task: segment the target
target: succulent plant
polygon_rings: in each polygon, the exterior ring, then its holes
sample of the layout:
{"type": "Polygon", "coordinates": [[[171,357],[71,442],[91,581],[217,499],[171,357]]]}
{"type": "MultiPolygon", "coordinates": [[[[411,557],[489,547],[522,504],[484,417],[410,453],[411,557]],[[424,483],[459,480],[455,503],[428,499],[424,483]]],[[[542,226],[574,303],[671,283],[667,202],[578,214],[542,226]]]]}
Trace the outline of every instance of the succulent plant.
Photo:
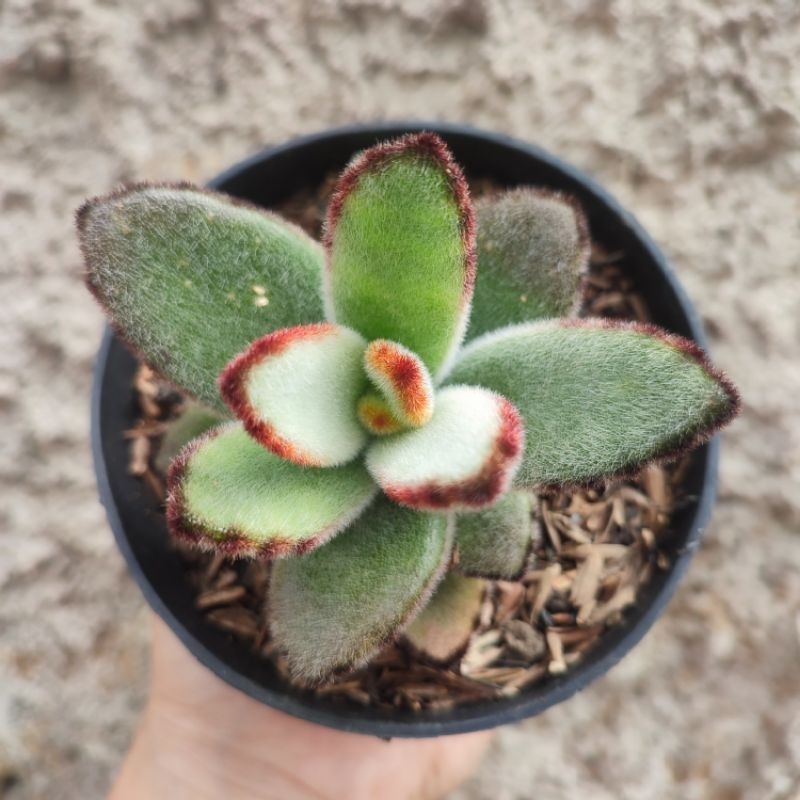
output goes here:
{"type": "Polygon", "coordinates": [[[452,657],[469,635],[486,578],[514,578],[524,570],[532,542],[536,493],[626,474],[699,444],[736,413],[737,392],[694,344],[655,327],[574,317],[589,255],[588,225],[573,199],[525,188],[483,200],[474,210],[462,172],[439,137],[424,132],[375,146],[357,156],[340,177],[327,214],[323,245],[275,215],[187,185],[136,185],[87,202],[78,213],[79,235],[87,266],[87,282],[119,333],[146,363],[198,401],[164,445],[171,456],[191,436],[169,469],[167,515],[171,533],[202,548],[234,556],[273,559],[267,610],[272,635],[298,678],[314,681],[363,663],[404,630],[409,644],[443,662],[452,657]]]}

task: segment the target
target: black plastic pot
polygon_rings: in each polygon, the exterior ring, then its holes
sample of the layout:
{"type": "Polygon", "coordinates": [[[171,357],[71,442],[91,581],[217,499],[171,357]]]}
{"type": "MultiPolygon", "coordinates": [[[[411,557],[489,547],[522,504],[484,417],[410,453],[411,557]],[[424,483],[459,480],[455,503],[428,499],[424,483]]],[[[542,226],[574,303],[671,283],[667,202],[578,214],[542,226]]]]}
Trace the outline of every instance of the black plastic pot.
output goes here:
{"type": "MultiPolygon", "coordinates": [[[[348,707],[287,688],[264,660],[225,633],[206,622],[196,607],[182,562],[170,546],[163,513],[151,492],[140,480],[128,474],[128,447],[121,433],[133,425],[138,414],[131,384],[137,362],[108,330],[99,353],[93,390],[92,421],[93,450],[100,495],[120,549],[149,604],[204,665],[230,684],[258,700],[281,711],[337,729],[389,737],[425,737],[490,728],[532,716],[576,693],[604,674],[638,642],[661,613],[684,573],[712,511],[716,486],[719,442],[716,438],[696,452],[686,480],[686,492],[692,500],[675,512],[665,546],[673,566],[666,572],[656,572],[623,623],[609,630],[585,659],[564,674],[548,678],[510,699],[477,702],[438,713],[401,711],[391,713],[363,707],[348,707]]],[[[277,205],[301,187],[316,187],[327,174],[342,167],[357,150],[408,131],[426,129],[440,133],[470,177],[486,177],[501,185],[536,184],[569,191],[579,198],[589,218],[592,235],[610,251],[623,253],[623,264],[633,275],[653,314],[653,322],[706,346],[700,321],[662,253],[633,218],[606,191],[581,172],[536,147],[499,135],[450,124],[388,124],[347,127],[305,137],[267,150],[229,169],[210,183],[211,187],[265,206],[277,205]]]]}

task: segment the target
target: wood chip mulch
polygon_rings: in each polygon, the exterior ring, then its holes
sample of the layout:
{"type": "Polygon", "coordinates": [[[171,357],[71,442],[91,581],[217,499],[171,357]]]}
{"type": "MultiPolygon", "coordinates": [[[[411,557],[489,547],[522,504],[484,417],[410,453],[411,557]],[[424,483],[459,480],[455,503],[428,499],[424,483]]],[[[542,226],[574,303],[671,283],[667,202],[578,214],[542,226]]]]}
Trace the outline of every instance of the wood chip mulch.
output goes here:
{"type": "MultiPolygon", "coordinates": [[[[638,477],[583,491],[556,494],[539,499],[538,528],[529,570],[519,582],[489,581],[478,624],[465,652],[445,667],[434,666],[399,643],[388,645],[368,666],[315,687],[299,687],[342,703],[386,709],[441,710],[480,699],[509,697],[580,662],[608,628],[620,622],[654,572],[671,566],[660,544],[669,531],[671,510],[681,498],[681,484],[690,456],[670,466],[650,466],[638,477]]],[[[186,576],[196,594],[195,604],[208,621],[262,655],[291,684],[284,660],[271,641],[263,612],[269,577],[269,563],[237,561],[192,551],[176,543],[186,562],[186,576]]],[[[134,382],[142,415],[133,429],[124,433],[130,441],[130,472],[141,477],[161,500],[164,496],[164,479],[152,464],[167,421],[180,414],[182,399],[145,366],[141,366],[134,382]]],[[[608,253],[595,246],[584,286],[583,315],[649,321],[647,308],[634,283],[619,266],[620,254],[608,253]]],[[[329,186],[316,197],[301,195],[280,211],[316,235],[329,186]]]]}

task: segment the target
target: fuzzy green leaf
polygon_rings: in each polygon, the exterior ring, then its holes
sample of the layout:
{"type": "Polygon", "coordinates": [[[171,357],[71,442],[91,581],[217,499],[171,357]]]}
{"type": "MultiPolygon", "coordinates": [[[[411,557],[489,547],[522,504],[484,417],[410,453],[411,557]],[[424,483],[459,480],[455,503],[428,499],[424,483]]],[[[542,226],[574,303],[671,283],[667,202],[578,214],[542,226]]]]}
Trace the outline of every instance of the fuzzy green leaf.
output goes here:
{"type": "Polygon", "coordinates": [[[155,460],[155,466],[162,474],[166,474],[171,463],[178,455],[185,445],[215,426],[225,422],[228,418],[202,404],[194,402],[189,402],[178,417],[169,423],[160,444],[155,460]]]}
{"type": "Polygon", "coordinates": [[[334,672],[363,664],[413,619],[432,594],[448,563],[452,545],[452,532],[445,515],[428,514],[398,507],[382,496],[348,528],[323,547],[303,557],[283,560],[275,564],[270,584],[268,607],[271,631],[276,642],[286,654],[290,670],[294,676],[310,681],[321,679],[334,672]]]}
{"type": "Polygon", "coordinates": [[[588,264],[590,246],[587,223],[581,210],[571,198],[551,192],[527,188],[511,191],[477,205],[477,278],[467,339],[471,339],[504,326],[543,318],[568,316],[577,309],[581,277],[588,264]]]}
{"type": "Polygon", "coordinates": [[[534,527],[533,513],[535,505],[535,496],[529,491],[508,491],[494,506],[478,512],[458,514],[456,518],[456,544],[458,551],[457,571],[463,574],[488,578],[513,580],[519,578],[526,566],[530,554],[534,527]]]}
{"type": "Polygon", "coordinates": [[[448,381],[480,385],[502,394],[515,404],[524,418],[526,436],[525,453],[514,484],[529,487],[582,484],[605,477],[635,471],[652,459],[673,456],[703,441],[737,412],[739,398],[730,383],[710,366],[701,350],[694,343],[649,326],[598,320],[550,321],[513,326],[480,338],[464,349],[448,381]]]}
{"type": "Polygon", "coordinates": [[[361,463],[326,469],[305,469],[277,456],[254,441],[237,423],[215,429],[186,447],[173,464],[169,474],[167,516],[172,534],[202,548],[231,555],[272,557],[305,552],[318,546],[344,528],[360,514],[376,493],[376,487],[361,463]]]}
{"type": "Polygon", "coordinates": [[[447,664],[464,651],[477,624],[481,605],[485,591],[485,581],[449,573],[440,583],[430,601],[405,632],[404,638],[413,649],[437,664],[447,664]]]}
{"type": "Polygon", "coordinates": [[[362,362],[368,343],[355,331],[328,322],[282,329],[260,338],[228,365],[220,378],[220,393],[254,439],[278,455],[302,466],[327,467],[339,465],[352,460],[366,444],[368,436],[358,417],[358,400],[369,386],[362,362]]]}
{"type": "Polygon", "coordinates": [[[518,412],[506,399],[484,389],[472,386],[454,386],[438,391],[433,418],[425,426],[374,441],[368,448],[366,456],[367,467],[384,492],[397,503],[414,508],[431,509],[482,508],[496,501],[508,488],[520,462],[524,433],[518,412]]]}
{"type": "Polygon", "coordinates": [[[418,355],[434,376],[446,367],[464,335],[474,278],[474,254],[473,213],[464,178],[441,139],[431,133],[415,134],[369,149],[354,160],[340,178],[328,215],[326,230],[329,264],[326,271],[328,318],[356,329],[369,340],[386,339],[398,342],[418,355]]]}
{"type": "Polygon", "coordinates": [[[216,387],[217,376],[228,361],[257,337],[279,328],[323,320],[321,289],[323,250],[301,230],[272,215],[228,202],[225,197],[196,189],[139,185],[86,203],[78,214],[79,236],[86,263],[88,285],[109,314],[115,327],[158,372],[210,405],[223,409],[216,387]]]}

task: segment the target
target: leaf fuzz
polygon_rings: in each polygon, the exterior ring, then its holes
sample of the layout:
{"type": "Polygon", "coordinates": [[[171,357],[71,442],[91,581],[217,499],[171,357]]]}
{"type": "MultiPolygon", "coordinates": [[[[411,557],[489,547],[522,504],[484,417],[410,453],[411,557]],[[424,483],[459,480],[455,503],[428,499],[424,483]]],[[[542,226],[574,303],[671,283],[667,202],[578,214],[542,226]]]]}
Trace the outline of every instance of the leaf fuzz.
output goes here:
{"type": "Polygon", "coordinates": [[[216,379],[226,362],[261,335],[287,326],[319,321],[323,316],[320,288],[323,262],[323,249],[300,229],[275,216],[220,195],[186,185],[166,186],[139,184],[86,202],[77,214],[79,239],[85,260],[87,285],[106,311],[117,333],[156,371],[207,404],[225,411],[217,392],[216,379]]]}
{"type": "Polygon", "coordinates": [[[518,408],[524,420],[526,435],[525,453],[514,485],[530,488],[580,486],[601,479],[634,473],[653,460],[674,457],[706,440],[738,412],[739,400],[735,389],[723,375],[711,367],[701,349],[692,342],[652,326],[594,319],[549,321],[513,326],[481,337],[464,349],[448,381],[480,385],[507,396],[518,408]]]}
{"type": "Polygon", "coordinates": [[[360,514],[376,493],[376,486],[360,463],[322,470],[305,469],[280,458],[258,444],[236,423],[214,429],[187,446],[172,465],[168,478],[167,519],[171,534],[200,548],[232,556],[271,558],[305,552],[318,546],[349,525],[360,514]]]}
{"type": "Polygon", "coordinates": [[[368,340],[385,339],[399,343],[419,356],[433,376],[445,371],[464,335],[475,276],[474,214],[464,176],[441,139],[432,133],[413,134],[369,149],[354,159],[339,179],[326,219],[325,242],[329,254],[326,275],[327,318],[356,329],[368,340]]]}
{"type": "Polygon", "coordinates": [[[416,616],[429,598],[443,575],[452,548],[452,532],[445,515],[427,514],[399,507],[380,497],[355,523],[325,546],[301,558],[283,560],[275,564],[269,590],[268,613],[274,639],[287,658],[291,675],[306,681],[317,681],[339,671],[354,668],[366,662],[416,616]]]}
{"type": "Polygon", "coordinates": [[[450,573],[443,579],[430,601],[407,629],[404,635],[406,643],[427,660],[440,665],[448,664],[465,651],[472,633],[476,627],[485,590],[485,581],[450,573]]]}

